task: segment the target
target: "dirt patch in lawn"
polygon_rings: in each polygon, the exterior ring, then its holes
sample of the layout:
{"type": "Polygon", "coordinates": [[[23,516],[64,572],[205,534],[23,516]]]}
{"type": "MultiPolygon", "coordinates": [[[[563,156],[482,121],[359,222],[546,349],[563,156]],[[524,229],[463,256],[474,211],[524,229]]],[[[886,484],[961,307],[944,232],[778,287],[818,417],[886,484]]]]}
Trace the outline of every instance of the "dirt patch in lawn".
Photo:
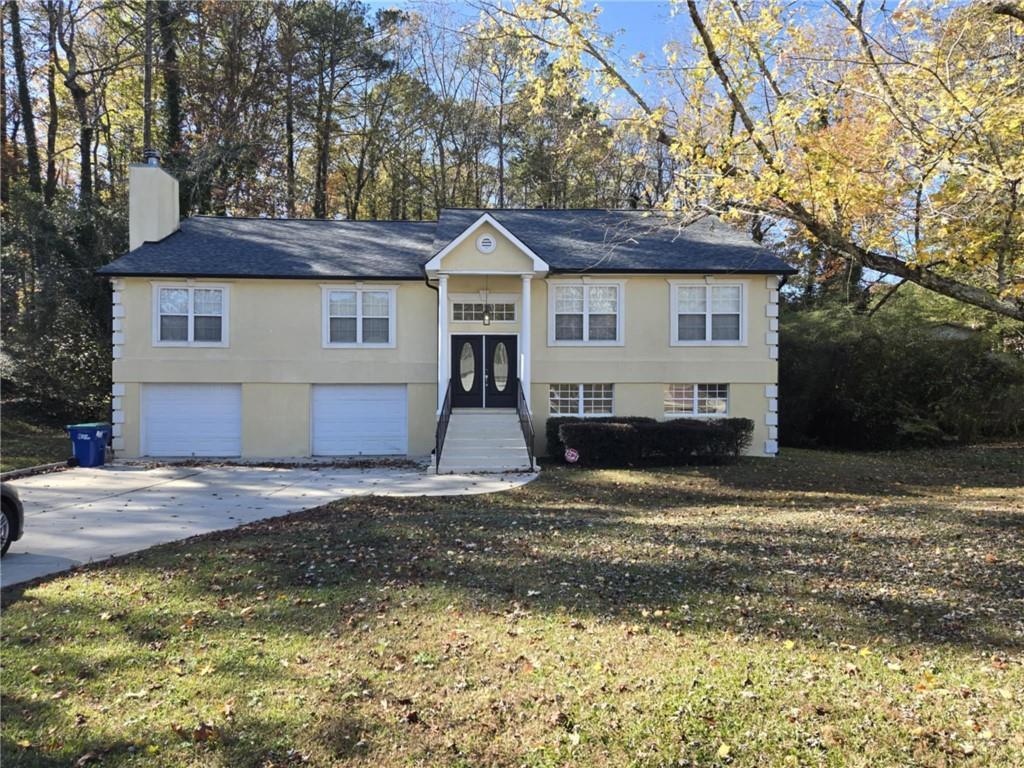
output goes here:
{"type": "Polygon", "coordinates": [[[1008,447],[923,453],[854,455],[790,451],[775,461],[745,461],[735,466],[647,471],[545,469],[538,481],[505,494],[448,498],[355,498],[303,513],[161,547],[27,589],[3,614],[4,765],[66,765],[92,750],[108,765],[615,765],[1019,765],[1024,757],[1024,510],[1022,453],[1008,447]]]}

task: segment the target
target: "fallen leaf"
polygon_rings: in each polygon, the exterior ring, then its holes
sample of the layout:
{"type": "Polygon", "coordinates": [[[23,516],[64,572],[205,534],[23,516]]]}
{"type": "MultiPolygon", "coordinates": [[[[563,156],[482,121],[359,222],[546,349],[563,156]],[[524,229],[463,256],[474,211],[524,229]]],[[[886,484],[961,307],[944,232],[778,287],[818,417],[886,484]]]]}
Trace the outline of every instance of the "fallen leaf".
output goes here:
{"type": "Polygon", "coordinates": [[[211,724],[205,723],[200,723],[192,732],[192,737],[195,742],[206,742],[219,738],[219,732],[217,728],[211,724]]]}

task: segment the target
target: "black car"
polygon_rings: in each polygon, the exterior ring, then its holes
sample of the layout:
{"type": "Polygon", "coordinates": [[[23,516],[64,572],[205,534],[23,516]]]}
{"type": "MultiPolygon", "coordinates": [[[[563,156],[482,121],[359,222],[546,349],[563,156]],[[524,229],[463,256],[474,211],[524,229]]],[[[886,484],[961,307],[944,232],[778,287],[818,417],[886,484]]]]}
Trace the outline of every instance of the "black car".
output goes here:
{"type": "Polygon", "coordinates": [[[2,517],[0,517],[0,541],[2,545],[0,555],[6,554],[12,542],[21,538],[23,531],[23,505],[15,488],[8,484],[0,484],[0,494],[2,494],[2,517]]]}

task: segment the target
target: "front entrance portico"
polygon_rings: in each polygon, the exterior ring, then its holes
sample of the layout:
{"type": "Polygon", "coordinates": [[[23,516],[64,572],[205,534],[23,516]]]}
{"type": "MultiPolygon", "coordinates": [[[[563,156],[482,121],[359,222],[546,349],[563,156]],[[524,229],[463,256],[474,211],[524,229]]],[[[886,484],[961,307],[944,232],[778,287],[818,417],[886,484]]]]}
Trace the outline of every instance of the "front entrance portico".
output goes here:
{"type": "Polygon", "coordinates": [[[529,408],[531,375],[532,279],[548,274],[548,264],[488,213],[483,214],[424,265],[429,281],[436,281],[438,298],[437,327],[437,423],[434,464],[438,471],[512,471],[533,465],[533,434],[529,408]]]}
{"type": "MultiPolygon", "coordinates": [[[[437,407],[439,416],[450,387],[452,394],[465,402],[469,393],[456,384],[462,346],[456,346],[454,339],[474,332],[484,338],[518,332],[513,348],[506,342],[504,353],[514,352],[511,362],[528,407],[530,398],[532,343],[531,335],[532,317],[532,278],[548,274],[548,264],[486,212],[424,265],[429,280],[436,280],[438,295],[438,388],[437,407]],[[505,286],[516,280],[515,318],[503,329],[499,323],[478,329],[453,318],[453,307],[456,297],[451,289],[453,281],[459,281],[459,297],[468,285],[488,308],[492,306],[488,299],[488,280],[501,280],[505,286]]],[[[466,407],[484,407],[486,370],[493,362],[490,353],[503,354],[495,345],[489,349],[482,339],[478,349],[471,344],[466,354],[478,350],[472,361],[479,361],[480,403],[466,407]]],[[[499,403],[503,396],[518,395],[517,389],[508,388],[501,392],[491,392],[499,403]]],[[[502,407],[516,407],[514,401],[502,407]]]]}

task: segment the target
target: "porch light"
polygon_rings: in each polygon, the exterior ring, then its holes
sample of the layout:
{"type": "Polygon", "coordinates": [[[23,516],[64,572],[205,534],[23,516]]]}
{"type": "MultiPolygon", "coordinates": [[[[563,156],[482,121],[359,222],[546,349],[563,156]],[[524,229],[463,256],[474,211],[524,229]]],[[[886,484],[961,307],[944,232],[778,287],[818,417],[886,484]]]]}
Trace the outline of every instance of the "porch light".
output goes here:
{"type": "Polygon", "coordinates": [[[483,293],[484,309],[482,321],[484,326],[490,326],[493,312],[493,307],[489,302],[489,281],[488,276],[485,275],[485,285],[483,293]]]}

